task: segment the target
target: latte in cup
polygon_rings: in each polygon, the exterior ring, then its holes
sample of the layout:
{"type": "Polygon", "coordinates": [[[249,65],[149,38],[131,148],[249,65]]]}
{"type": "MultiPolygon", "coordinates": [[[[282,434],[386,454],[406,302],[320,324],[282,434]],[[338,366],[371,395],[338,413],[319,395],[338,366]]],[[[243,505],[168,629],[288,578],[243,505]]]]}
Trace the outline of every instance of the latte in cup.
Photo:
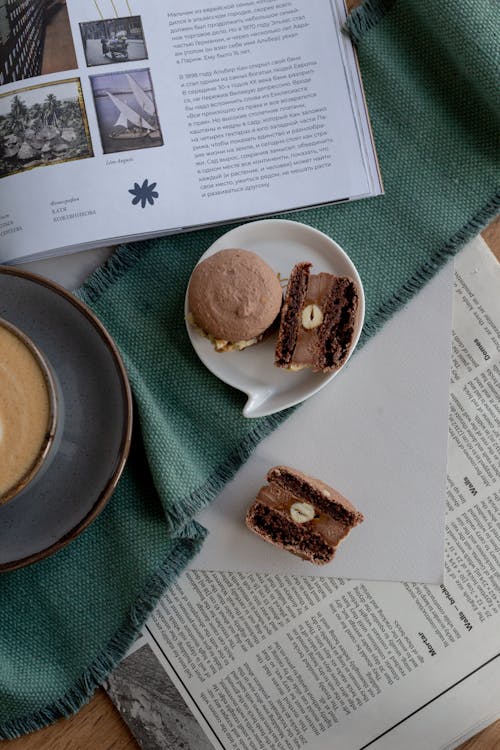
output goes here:
{"type": "Polygon", "coordinates": [[[56,426],[57,398],[53,379],[49,369],[41,354],[28,337],[7,321],[0,319],[0,505],[12,499],[28,486],[39,472],[47,458],[54,439],[56,426]]]}

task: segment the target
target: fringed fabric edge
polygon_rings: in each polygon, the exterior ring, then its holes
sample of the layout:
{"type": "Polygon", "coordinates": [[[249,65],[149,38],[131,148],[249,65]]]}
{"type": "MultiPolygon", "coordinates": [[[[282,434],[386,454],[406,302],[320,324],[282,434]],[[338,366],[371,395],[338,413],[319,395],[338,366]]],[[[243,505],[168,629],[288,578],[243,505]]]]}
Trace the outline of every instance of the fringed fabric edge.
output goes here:
{"type": "Polygon", "coordinates": [[[353,10],[349,15],[347,19],[343,30],[349,35],[353,42],[357,45],[370,30],[379,23],[379,22],[393,7],[397,0],[366,0],[363,4],[353,10]]]}
{"type": "Polygon", "coordinates": [[[365,323],[359,345],[363,345],[394,313],[408,302],[436,272],[470,240],[478,234],[500,211],[500,190],[480,209],[439,249],[401,286],[399,290],[383,303],[369,321],[365,323]]]}
{"type": "Polygon", "coordinates": [[[94,692],[102,683],[116,665],[123,657],[135,639],[148,616],[153,610],[162,594],[181,572],[192,558],[200,549],[207,532],[197,522],[192,522],[175,541],[177,542],[156,573],[149,577],[137,599],[130,609],[125,622],[112,638],[104,649],[69,690],[56,700],[30,715],[10,720],[0,726],[0,740],[12,739],[43,728],[64,717],[68,717],[81,709],[90,699],[94,692]]]}
{"type": "Polygon", "coordinates": [[[140,243],[132,243],[134,244],[121,245],[106,261],[103,265],[95,270],[79,289],[74,292],[77,297],[87,305],[91,305],[97,301],[107,290],[111,286],[143,257],[147,252],[140,243]]]}

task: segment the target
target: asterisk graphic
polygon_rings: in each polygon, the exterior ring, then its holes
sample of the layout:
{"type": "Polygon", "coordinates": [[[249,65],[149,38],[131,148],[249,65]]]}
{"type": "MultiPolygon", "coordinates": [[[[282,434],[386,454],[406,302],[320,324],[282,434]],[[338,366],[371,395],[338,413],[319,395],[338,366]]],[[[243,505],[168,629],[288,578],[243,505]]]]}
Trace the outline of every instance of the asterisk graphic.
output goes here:
{"type": "Polygon", "coordinates": [[[155,189],[157,184],[156,182],[149,184],[147,179],[145,179],[141,186],[136,182],[133,189],[129,189],[128,192],[134,196],[131,204],[136,205],[140,202],[142,208],[145,208],[147,202],[151,205],[153,205],[155,200],[159,197],[159,193],[155,189]]]}

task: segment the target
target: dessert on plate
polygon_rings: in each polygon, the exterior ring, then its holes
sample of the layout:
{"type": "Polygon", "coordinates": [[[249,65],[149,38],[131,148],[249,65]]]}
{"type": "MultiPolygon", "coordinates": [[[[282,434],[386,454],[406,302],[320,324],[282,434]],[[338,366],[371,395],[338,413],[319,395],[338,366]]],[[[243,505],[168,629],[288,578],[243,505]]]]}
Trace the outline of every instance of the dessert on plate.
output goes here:
{"type": "Polygon", "coordinates": [[[319,565],[331,562],[339,544],[353,528],[364,520],[364,516],[344,497],[332,487],[295,469],[284,466],[275,466],[268,471],[267,478],[268,484],[261,488],[256,499],[247,511],[246,522],[248,528],[265,540],[304,559],[319,565]]]}
{"type": "Polygon", "coordinates": [[[326,273],[310,274],[311,262],[302,262],[294,266],[290,276],[282,309],[280,325],[275,355],[276,366],[294,371],[310,367],[313,371],[328,373],[339,369],[347,359],[354,339],[358,315],[359,297],[357,285],[351,278],[326,273]]]}
{"type": "Polygon", "coordinates": [[[227,249],[215,253],[199,263],[194,270],[188,288],[188,321],[198,328],[201,333],[210,339],[216,351],[223,352],[234,350],[241,350],[259,342],[272,326],[279,314],[283,299],[281,286],[277,274],[263,259],[253,252],[241,249],[227,249]]]}

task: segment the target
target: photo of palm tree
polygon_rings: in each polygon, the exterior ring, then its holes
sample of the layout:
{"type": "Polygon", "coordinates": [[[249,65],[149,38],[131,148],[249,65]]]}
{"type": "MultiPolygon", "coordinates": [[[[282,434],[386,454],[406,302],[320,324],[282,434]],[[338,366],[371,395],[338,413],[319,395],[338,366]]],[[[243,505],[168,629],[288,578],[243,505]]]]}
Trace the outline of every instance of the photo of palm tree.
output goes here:
{"type": "Polygon", "coordinates": [[[93,152],[79,78],[64,81],[47,83],[39,86],[26,88],[0,95],[0,178],[40,166],[45,166],[93,156],[93,152]]]}

